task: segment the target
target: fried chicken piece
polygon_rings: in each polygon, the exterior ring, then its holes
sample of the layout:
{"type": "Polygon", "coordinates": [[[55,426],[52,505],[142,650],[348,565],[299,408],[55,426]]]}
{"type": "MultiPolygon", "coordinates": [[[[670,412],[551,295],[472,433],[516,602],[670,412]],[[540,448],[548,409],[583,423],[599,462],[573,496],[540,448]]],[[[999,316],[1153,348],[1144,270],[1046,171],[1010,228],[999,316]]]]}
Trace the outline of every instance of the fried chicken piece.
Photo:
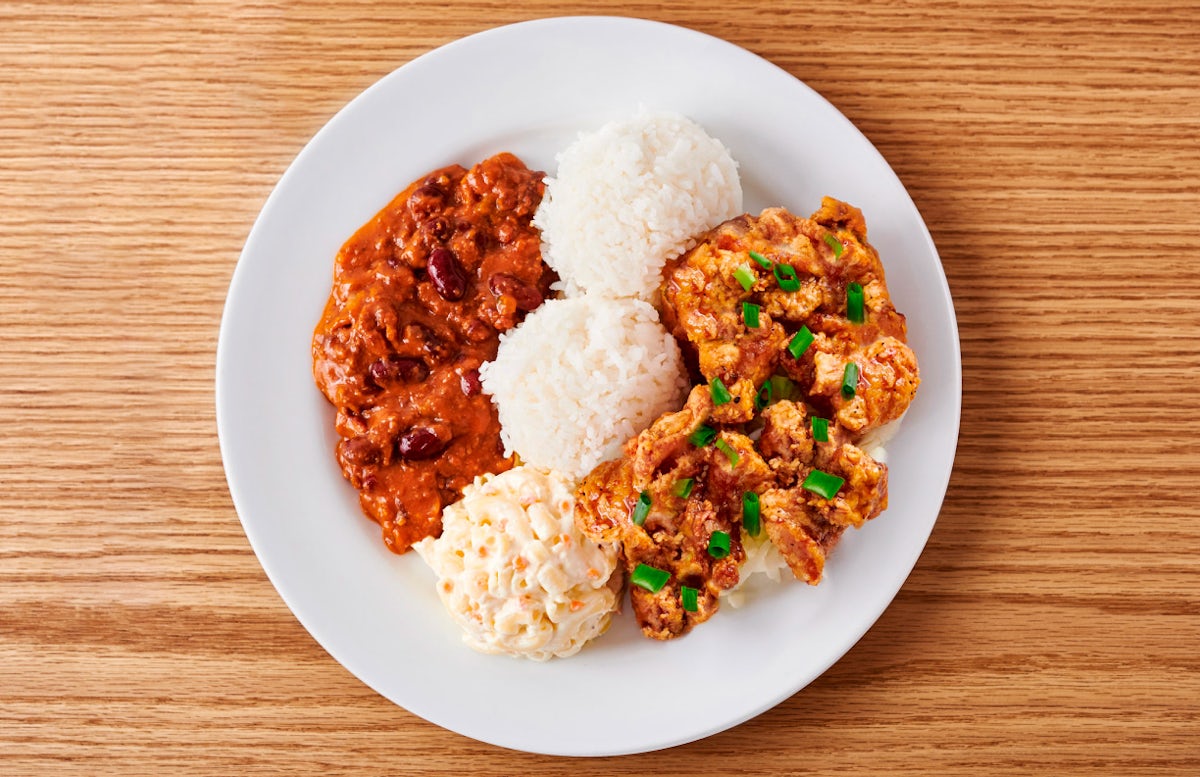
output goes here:
{"type": "Polygon", "coordinates": [[[745,557],[739,542],[735,552],[717,561],[707,553],[709,539],[715,531],[731,532],[730,521],[706,498],[688,498],[682,510],[667,518],[660,513],[654,523],[647,519],[646,543],[640,544],[635,555],[625,557],[630,573],[640,562],[671,572],[671,579],[658,592],[652,592],[638,586],[629,587],[632,609],[644,633],[651,638],[663,640],[685,633],[694,625],[711,617],[719,607],[719,591],[737,584],[738,565],[745,557]],[[689,612],[682,607],[681,585],[688,585],[698,590],[697,612],[689,612]]]}
{"type": "Polygon", "coordinates": [[[721,431],[712,443],[697,448],[688,437],[711,419],[714,410],[708,386],[696,386],[682,410],[662,416],[646,430],[627,443],[622,458],[601,464],[577,488],[576,523],[584,534],[595,540],[620,542],[625,567],[630,574],[642,563],[670,573],[671,578],[657,593],[633,585],[630,590],[632,608],[645,635],[655,639],[669,639],[685,633],[717,612],[719,592],[738,584],[738,567],[745,559],[740,532],[742,492],[761,490],[774,476],[747,436],[731,431],[721,431]],[[730,536],[730,554],[718,560],[708,553],[709,540],[718,530],[730,536]],[[680,590],[685,585],[698,590],[698,608],[694,613],[683,609],[680,590]],[[642,492],[650,497],[650,507],[640,526],[633,521],[642,492]],[[693,489],[687,497],[678,496],[676,484],[690,477],[693,489]]]}
{"type": "Polygon", "coordinates": [[[794,489],[769,489],[760,496],[761,521],[769,539],[779,549],[796,579],[815,585],[822,577],[826,556],[840,538],[842,530],[813,521],[806,512],[807,500],[794,489]]]}
{"type": "Polygon", "coordinates": [[[721,423],[742,423],[753,417],[753,392],[770,376],[780,371],[798,383],[809,400],[820,409],[835,415],[850,431],[860,434],[900,417],[911,401],[919,381],[916,357],[906,344],[906,320],[892,305],[878,252],[867,242],[866,225],[860,210],[828,196],[810,219],[799,218],[780,208],[765,209],[757,218],[745,215],[727,221],[704,235],[692,249],[666,265],[661,290],[663,322],[684,346],[691,363],[706,380],[719,377],[739,401],[719,407],[713,417],[721,423]],[[855,324],[848,319],[847,288],[854,282],[863,287],[865,322],[855,324]],[[855,398],[841,397],[841,379],[849,362],[859,365],[859,386],[855,398]],[[798,360],[786,349],[791,339],[805,326],[816,338],[798,360]],[[749,327],[745,322],[743,304],[759,306],[759,327],[749,327]]]}
{"type": "Polygon", "coordinates": [[[759,442],[760,449],[776,478],[776,486],[760,496],[762,519],[769,538],[778,547],[797,579],[814,584],[821,579],[826,556],[836,544],[847,526],[858,526],[881,513],[887,503],[887,468],[846,440],[849,434],[837,424],[830,424],[827,442],[814,442],[804,405],[789,401],[782,401],[764,410],[764,427],[759,442]],[[815,469],[843,478],[844,483],[831,500],[805,489],[800,484],[815,469]]]}
{"type": "Polygon", "coordinates": [[[576,490],[576,524],[593,541],[609,543],[623,543],[628,532],[627,521],[636,505],[639,493],[633,488],[632,461],[628,456],[603,462],[593,469],[576,490]]]}
{"type": "Polygon", "coordinates": [[[864,348],[858,348],[845,355],[827,351],[825,342],[816,345],[812,355],[813,375],[809,390],[810,401],[826,403],[842,425],[853,432],[860,433],[879,427],[901,417],[911,402],[920,383],[915,356],[908,346],[894,338],[885,336],[873,341],[864,348]],[[859,372],[854,397],[846,397],[843,393],[843,382],[846,366],[853,361],[859,372]]]}
{"type": "Polygon", "coordinates": [[[843,478],[845,484],[831,500],[812,493],[809,504],[813,514],[830,525],[861,527],[863,523],[878,516],[887,507],[887,467],[856,446],[846,443],[829,451],[826,446],[819,446],[814,462],[815,468],[843,478]]]}
{"type": "Polygon", "coordinates": [[[789,401],[781,401],[765,409],[763,413],[764,426],[759,441],[759,448],[781,485],[789,487],[797,484],[801,469],[813,462],[814,444],[806,410],[802,404],[789,401]]]}
{"type": "MultiPolygon", "coordinates": [[[[757,386],[773,374],[778,353],[786,344],[787,333],[768,310],[760,311],[758,327],[748,327],[744,321],[742,303],[750,298],[735,276],[741,268],[756,267],[745,251],[732,249],[733,244],[726,234],[715,231],[693,249],[669,264],[664,272],[662,317],[664,324],[680,343],[688,360],[707,379],[720,378],[738,400],[735,404],[719,408],[718,421],[725,423],[743,423],[753,417],[753,396],[757,386]]],[[[750,229],[750,216],[741,216],[722,225],[731,234],[750,229]]],[[[755,285],[758,291],[768,291],[768,276],[760,273],[755,285]]]]}
{"type": "Polygon", "coordinates": [[[664,414],[647,429],[627,443],[627,447],[631,446],[633,484],[639,491],[648,487],[659,469],[672,469],[675,459],[695,449],[688,438],[712,416],[714,407],[709,389],[697,386],[691,391],[683,407],[679,412],[664,414]]]}

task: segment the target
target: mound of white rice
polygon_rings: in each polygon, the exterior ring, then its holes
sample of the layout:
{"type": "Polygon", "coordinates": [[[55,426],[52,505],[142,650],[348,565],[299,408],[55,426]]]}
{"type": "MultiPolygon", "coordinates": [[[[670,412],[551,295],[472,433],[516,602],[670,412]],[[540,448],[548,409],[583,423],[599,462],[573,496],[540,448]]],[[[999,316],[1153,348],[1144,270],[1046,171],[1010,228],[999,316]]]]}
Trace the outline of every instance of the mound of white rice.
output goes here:
{"type": "Polygon", "coordinates": [[[544,260],[561,276],[559,287],[569,298],[586,292],[611,297],[636,297],[649,301],[654,298],[664,262],[690,247],[693,238],[742,211],[742,191],[735,162],[723,144],[710,136],[696,123],[676,113],[654,113],[642,111],[630,120],[610,123],[591,133],[585,133],[558,155],[557,177],[548,179],[545,194],[532,222],[542,231],[544,260]]]}
{"type": "Polygon", "coordinates": [[[501,336],[497,358],[481,367],[482,385],[497,407],[506,454],[517,453],[525,463],[555,470],[575,479],[583,478],[600,462],[617,457],[624,442],[650,425],[661,414],[679,409],[690,385],[677,343],[659,322],[657,313],[648,303],[631,299],[613,300],[590,295],[574,299],[549,300],[527,317],[521,325],[501,336]]]}

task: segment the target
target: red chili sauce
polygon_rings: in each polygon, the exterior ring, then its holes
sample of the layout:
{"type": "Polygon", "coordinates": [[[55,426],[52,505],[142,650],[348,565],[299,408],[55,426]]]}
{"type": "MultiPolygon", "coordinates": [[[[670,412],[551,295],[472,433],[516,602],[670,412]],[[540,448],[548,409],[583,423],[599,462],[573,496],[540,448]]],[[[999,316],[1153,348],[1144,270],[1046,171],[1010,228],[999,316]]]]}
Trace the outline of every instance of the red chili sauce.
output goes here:
{"type": "Polygon", "coordinates": [[[404,553],[416,541],[441,534],[441,508],[461,497],[461,490],[479,474],[503,472],[515,463],[503,455],[498,417],[489,397],[481,393],[479,366],[495,357],[501,332],[511,328],[543,301],[556,277],[541,259],[539,234],[530,221],[542,197],[544,173],[530,170],[512,154],[501,153],[467,170],[457,165],[440,169],[412,183],[350,238],[337,254],[332,292],[312,341],[315,383],[336,408],[336,456],[346,478],[359,490],[363,512],[381,525],[384,543],[395,553],[404,553]]]}

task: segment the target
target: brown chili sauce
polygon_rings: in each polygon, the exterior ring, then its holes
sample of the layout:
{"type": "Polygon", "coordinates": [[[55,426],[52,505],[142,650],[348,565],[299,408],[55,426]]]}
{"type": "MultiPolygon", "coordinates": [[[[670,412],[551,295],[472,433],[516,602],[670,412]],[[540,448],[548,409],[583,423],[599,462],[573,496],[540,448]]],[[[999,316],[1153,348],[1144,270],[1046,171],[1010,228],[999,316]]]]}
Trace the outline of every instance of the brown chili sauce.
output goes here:
{"type": "Polygon", "coordinates": [[[496,356],[500,332],[510,329],[543,301],[556,277],[541,259],[539,234],[530,221],[543,195],[543,173],[530,170],[517,157],[503,152],[468,169],[457,165],[439,169],[413,182],[346,242],[336,257],[332,292],[311,342],[316,385],[336,408],[336,458],[346,478],[358,491],[363,512],[381,525],[384,543],[395,553],[405,553],[414,542],[441,533],[441,508],[459,499],[463,488],[479,474],[504,472],[515,463],[503,455],[498,417],[489,397],[481,393],[479,367],[496,356]]]}

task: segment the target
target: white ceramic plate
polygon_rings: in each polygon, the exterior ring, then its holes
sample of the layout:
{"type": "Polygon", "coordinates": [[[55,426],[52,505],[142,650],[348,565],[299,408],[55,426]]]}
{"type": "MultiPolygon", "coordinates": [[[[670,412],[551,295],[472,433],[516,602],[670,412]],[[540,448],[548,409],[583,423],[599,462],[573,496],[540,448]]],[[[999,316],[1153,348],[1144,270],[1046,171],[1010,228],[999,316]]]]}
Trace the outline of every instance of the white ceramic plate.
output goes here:
{"type": "Polygon", "coordinates": [[[961,387],[957,329],[947,284],[928,231],[903,186],[876,150],[835,108],[786,72],[735,45],[689,30],[641,20],[596,17],[547,19],[504,27],[462,39],[410,62],[369,88],[332,119],[300,153],[265,204],[236,267],[222,321],[217,362],[217,413],[221,448],[230,490],[247,535],[269,577],[298,619],[333,657],[380,694],[429,721],[478,740],[527,751],[575,755],[629,754],[689,742],[735,725],[783,701],[823,672],[857,641],[893,599],[925,546],[945,493],[957,440],[961,387]],[[586,129],[632,114],[640,105],[688,114],[726,144],[740,164],[748,211],[779,204],[807,216],[827,193],[862,207],[920,362],[923,382],[900,435],[890,445],[890,509],[862,530],[849,532],[831,558],[820,587],[791,583],[761,588],[741,610],[728,608],[684,638],[664,644],[642,638],[628,611],[604,636],[573,658],[542,664],[474,653],[464,645],[435,593],[432,574],[414,553],[399,558],[384,549],[377,526],[365,518],[334,460],[333,412],[311,380],[310,337],[329,293],[335,253],[350,235],[414,178],[454,161],[469,165],[502,149],[514,152],[531,166],[553,172],[556,153],[586,129]]]}

